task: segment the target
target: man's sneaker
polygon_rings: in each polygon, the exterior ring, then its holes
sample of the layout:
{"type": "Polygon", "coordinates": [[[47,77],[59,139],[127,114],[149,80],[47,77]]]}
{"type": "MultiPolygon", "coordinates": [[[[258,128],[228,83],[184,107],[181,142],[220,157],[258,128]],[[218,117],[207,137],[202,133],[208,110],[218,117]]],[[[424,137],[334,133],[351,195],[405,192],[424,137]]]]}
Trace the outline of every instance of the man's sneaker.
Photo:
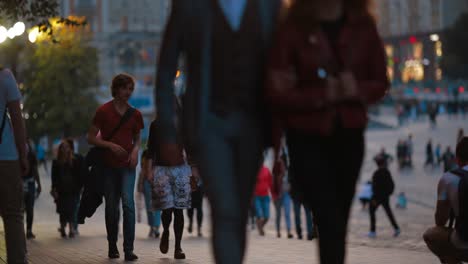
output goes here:
{"type": "Polygon", "coordinates": [[[138,256],[132,252],[125,252],[125,261],[136,261],[138,258],[138,256]]]}
{"type": "Polygon", "coordinates": [[[372,232],[372,231],[368,233],[368,237],[371,238],[376,238],[376,232],[372,232]]]}
{"type": "Polygon", "coordinates": [[[394,234],[394,235],[392,236],[397,237],[399,236],[401,232],[400,229],[395,229],[394,234]]]}
{"type": "Polygon", "coordinates": [[[316,236],[312,233],[313,234],[308,234],[307,237],[308,240],[310,241],[314,239],[315,237],[316,236]]]}
{"type": "Polygon", "coordinates": [[[154,236],[154,231],[152,227],[151,226],[148,234],[149,239],[150,238],[153,238],[154,236]]]}
{"type": "Polygon", "coordinates": [[[288,239],[292,239],[293,237],[294,236],[290,233],[288,233],[288,236],[287,234],[288,239]]]}
{"type": "Polygon", "coordinates": [[[189,224],[188,228],[188,232],[190,235],[193,231],[193,229],[192,224],[189,224]]]}

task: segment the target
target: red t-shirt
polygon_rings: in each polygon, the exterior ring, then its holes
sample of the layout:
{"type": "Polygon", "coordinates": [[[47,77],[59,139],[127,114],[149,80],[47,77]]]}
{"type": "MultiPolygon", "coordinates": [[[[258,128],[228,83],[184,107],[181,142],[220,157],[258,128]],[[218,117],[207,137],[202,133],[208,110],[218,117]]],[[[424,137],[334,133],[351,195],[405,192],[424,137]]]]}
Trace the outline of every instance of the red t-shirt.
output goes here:
{"type": "Polygon", "coordinates": [[[131,152],[134,146],[133,138],[135,134],[139,133],[144,127],[143,119],[141,113],[137,109],[132,115],[130,119],[124,123],[111,139],[109,139],[110,134],[118,125],[122,117],[115,108],[112,101],[111,101],[99,107],[97,110],[92,123],[96,127],[100,130],[101,138],[114,143],[124,148],[129,154],[127,157],[120,158],[111,151],[107,150],[105,151],[104,158],[106,165],[112,168],[124,168],[129,167],[129,161],[131,152]]]}
{"type": "Polygon", "coordinates": [[[258,175],[257,180],[255,191],[255,195],[258,196],[268,196],[273,184],[272,176],[269,169],[267,167],[263,166],[260,170],[258,175]]]}

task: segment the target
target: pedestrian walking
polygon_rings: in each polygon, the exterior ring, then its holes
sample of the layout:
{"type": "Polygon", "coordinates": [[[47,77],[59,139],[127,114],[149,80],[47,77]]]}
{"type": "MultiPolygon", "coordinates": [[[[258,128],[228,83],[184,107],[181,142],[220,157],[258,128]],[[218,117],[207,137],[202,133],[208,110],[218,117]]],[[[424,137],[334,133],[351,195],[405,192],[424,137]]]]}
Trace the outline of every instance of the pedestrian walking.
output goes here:
{"type": "Polygon", "coordinates": [[[179,117],[181,113],[180,103],[174,97],[173,106],[177,114],[174,122],[177,129],[176,136],[178,155],[169,163],[161,159],[161,154],[160,149],[162,142],[162,127],[159,127],[159,119],[154,120],[151,124],[148,141],[148,155],[149,155],[146,174],[152,182],[152,204],[154,210],[162,210],[161,217],[163,228],[159,246],[161,253],[166,254],[169,248],[170,225],[174,217],[174,232],[175,238],[174,259],[185,259],[186,257],[181,245],[184,228],[184,217],[183,210],[187,209],[191,207],[191,187],[190,178],[192,175],[191,168],[187,163],[184,156],[183,137],[179,122],[179,117]]]}
{"type": "Polygon", "coordinates": [[[382,147],[381,151],[374,157],[374,161],[377,162],[377,160],[383,160],[385,163],[387,167],[388,167],[390,163],[392,163],[394,158],[389,154],[387,153],[385,148],[382,147]]]}
{"type": "Polygon", "coordinates": [[[273,186],[273,178],[270,171],[267,167],[263,166],[260,170],[258,174],[257,181],[255,189],[255,195],[256,221],[258,231],[261,236],[265,236],[264,228],[269,219],[270,215],[270,196],[271,190],[273,186]]]}
{"type": "Polygon", "coordinates": [[[35,201],[39,196],[42,191],[42,187],[39,175],[38,168],[38,164],[34,149],[32,148],[33,144],[28,141],[27,145],[28,147],[28,158],[30,170],[27,174],[23,176],[23,183],[24,201],[26,221],[26,239],[35,239],[36,237],[32,230],[34,217],[34,209],[35,201]]]}
{"type": "Polygon", "coordinates": [[[456,163],[456,159],[455,155],[452,151],[450,146],[447,146],[446,150],[443,154],[441,158],[443,165],[444,172],[447,172],[451,170],[456,168],[457,164],[456,163]]]}
{"type": "Polygon", "coordinates": [[[203,215],[204,217],[203,210],[203,203],[204,193],[202,180],[199,176],[198,168],[195,166],[191,167],[192,174],[198,176],[192,177],[192,185],[192,189],[194,189],[191,194],[191,208],[187,209],[187,213],[189,221],[188,232],[191,234],[193,231],[194,214],[196,213],[197,231],[197,235],[202,238],[203,234],[202,231],[203,215]]]}
{"type": "Polygon", "coordinates": [[[104,181],[105,215],[108,246],[108,257],[112,259],[119,258],[120,254],[117,247],[120,212],[119,208],[121,200],[123,211],[123,234],[124,240],[123,245],[126,261],[134,261],[139,258],[134,252],[135,226],[135,207],[134,196],[136,169],[141,141],[140,132],[144,127],[142,115],[139,111],[130,106],[128,102],[134,91],[135,83],[132,76],[123,73],[115,76],[112,81],[111,88],[112,100],[102,105],[98,108],[92,121],[92,125],[88,132],[88,142],[93,145],[103,150],[101,168],[104,181]]]}
{"type": "Polygon", "coordinates": [[[287,175],[276,175],[277,172],[272,172],[274,173],[273,180],[274,182],[272,190],[272,196],[275,208],[276,214],[276,219],[275,223],[276,225],[277,237],[280,238],[281,236],[281,222],[282,212],[284,211],[285,222],[287,231],[287,236],[289,239],[294,237],[291,232],[291,198],[289,193],[290,187],[289,180],[287,174],[287,167],[285,164],[287,159],[285,154],[283,153],[281,161],[282,165],[286,168],[279,170],[279,173],[284,173],[287,175]]]}
{"type": "Polygon", "coordinates": [[[369,1],[355,0],[336,0],[330,1],[298,0],[293,3],[285,21],[280,28],[271,50],[267,70],[266,97],[271,106],[274,122],[279,127],[274,130],[275,153],[278,153],[281,131],[286,132],[290,155],[292,192],[302,192],[305,203],[311,206],[315,222],[318,228],[321,263],[342,264],[345,260],[345,241],[350,210],[364,154],[364,131],[367,124],[366,108],[382,99],[389,87],[386,66],[385,51],[374,20],[370,14],[369,1]]]}
{"type": "Polygon", "coordinates": [[[27,263],[26,254],[26,247],[23,218],[23,195],[22,176],[29,174],[29,166],[26,137],[26,132],[21,110],[21,94],[18,88],[16,80],[11,71],[0,67],[0,184],[0,215],[4,223],[7,259],[7,263],[16,263],[20,264],[27,263]]]}
{"type": "Polygon", "coordinates": [[[147,171],[148,161],[150,157],[149,156],[148,150],[144,150],[141,156],[141,168],[140,173],[138,179],[138,183],[137,187],[138,193],[142,194],[144,198],[145,207],[146,209],[147,221],[149,228],[148,238],[159,238],[160,234],[161,212],[160,210],[154,210],[152,204],[152,181],[147,179],[151,179],[151,175],[146,175],[147,171]]]}
{"type": "Polygon", "coordinates": [[[58,148],[57,158],[52,163],[52,181],[51,194],[53,197],[57,208],[57,212],[60,217],[60,226],[59,231],[62,237],[66,237],[66,227],[69,226],[69,232],[68,234],[69,238],[75,238],[75,233],[74,226],[77,207],[76,206],[76,202],[79,198],[79,194],[81,187],[81,181],[80,177],[85,169],[82,164],[75,157],[72,148],[67,140],[63,140],[60,144],[58,148]]]}
{"type": "Polygon", "coordinates": [[[369,209],[371,226],[370,224],[370,231],[368,235],[371,239],[376,237],[376,220],[375,213],[379,206],[382,205],[394,229],[394,236],[397,237],[400,233],[400,229],[395,219],[389,203],[390,197],[394,190],[394,183],[390,172],[386,166],[384,160],[379,160],[378,163],[379,168],[374,172],[372,179],[372,197],[369,209]]]}
{"type": "Polygon", "coordinates": [[[72,150],[75,162],[79,165],[76,166],[82,168],[80,175],[78,177],[78,181],[79,187],[78,194],[75,201],[75,213],[73,221],[74,231],[75,235],[79,235],[78,218],[78,214],[80,205],[81,195],[83,192],[84,183],[88,172],[84,157],[79,153],[76,151],[75,144],[74,140],[70,138],[67,138],[67,141],[72,150]]]}
{"type": "Polygon", "coordinates": [[[442,144],[438,143],[434,151],[435,159],[435,164],[438,166],[440,166],[440,164],[442,157],[441,149],[441,145],[442,144]]]}
{"type": "Polygon", "coordinates": [[[42,165],[47,176],[48,174],[49,176],[49,172],[47,162],[46,152],[42,144],[38,143],[36,146],[36,153],[39,167],[41,165],[42,165]]]}
{"type": "Polygon", "coordinates": [[[427,144],[426,145],[426,156],[425,167],[428,166],[434,167],[434,154],[432,146],[432,141],[433,140],[429,139],[427,144]]]}
{"type": "Polygon", "coordinates": [[[267,133],[271,131],[270,118],[267,118],[267,108],[262,95],[264,84],[263,75],[267,55],[283,1],[279,0],[258,1],[244,0],[211,0],[181,1],[172,1],[171,14],[163,38],[159,59],[156,86],[156,96],[157,114],[161,131],[161,161],[171,161],[180,154],[173,139],[176,135],[174,125],[173,90],[178,64],[183,55],[187,68],[187,88],[183,98],[184,111],[182,123],[185,131],[186,150],[194,153],[211,207],[213,239],[213,250],[216,263],[227,264],[237,264],[242,263],[247,242],[246,229],[248,213],[264,148],[272,146],[267,133]],[[202,34],[191,34],[198,31],[202,34]]]}

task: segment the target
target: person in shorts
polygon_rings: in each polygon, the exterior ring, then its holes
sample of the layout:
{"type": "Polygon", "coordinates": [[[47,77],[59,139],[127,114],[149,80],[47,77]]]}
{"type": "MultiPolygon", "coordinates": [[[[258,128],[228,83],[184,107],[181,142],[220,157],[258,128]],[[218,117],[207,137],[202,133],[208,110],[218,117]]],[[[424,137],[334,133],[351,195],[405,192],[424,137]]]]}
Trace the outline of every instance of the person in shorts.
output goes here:
{"type": "MultiPolygon", "coordinates": [[[[172,164],[168,164],[160,160],[160,154],[159,150],[161,129],[158,125],[158,120],[155,120],[151,123],[148,141],[148,159],[146,172],[152,185],[152,202],[153,210],[162,210],[161,218],[163,227],[160,243],[160,251],[164,254],[168,253],[169,245],[169,228],[174,215],[174,226],[175,242],[174,259],[185,259],[186,257],[181,246],[181,242],[184,226],[184,219],[183,210],[191,207],[191,185],[190,178],[192,174],[191,169],[185,160],[180,129],[177,130],[177,141],[178,155],[176,165],[172,164]]],[[[176,98],[173,104],[179,114],[180,112],[180,105],[176,98]]],[[[176,125],[179,120],[175,120],[176,125]]]]}

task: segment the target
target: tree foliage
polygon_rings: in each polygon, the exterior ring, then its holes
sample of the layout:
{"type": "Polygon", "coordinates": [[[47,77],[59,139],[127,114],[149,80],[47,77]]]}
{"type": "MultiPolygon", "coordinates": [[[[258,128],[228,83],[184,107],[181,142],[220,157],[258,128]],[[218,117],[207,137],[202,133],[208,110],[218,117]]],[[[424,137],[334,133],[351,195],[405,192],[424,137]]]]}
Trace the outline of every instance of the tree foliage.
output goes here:
{"type": "MultiPolygon", "coordinates": [[[[54,41],[54,27],[50,22],[49,18],[58,16],[59,4],[57,0],[0,0],[0,23],[10,23],[22,20],[38,27],[41,32],[46,32],[49,37],[54,41]]],[[[71,18],[66,18],[61,17],[57,21],[68,26],[81,26],[86,25],[86,20],[78,20],[71,18]]]]}
{"type": "Polygon", "coordinates": [[[458,19],[452,27],[446,31],[443,44],[443,52],[444,54],[441,65],[445,75],[450,78],[457,79],[468,79],[468,36],[467,32],[468,24],[468,13],[463,13],[458,19]]]}
{"type": "Polygon", "coordinates": [[[33,137],[39,137],[47,134],[54,137],[82,135],[89,127],[90,119],[96,108],[97,104],[95,99],[96,87],[98,83],[98,61],[97,50],[89,45],[89,30],[85,27],[73,27],[51,21],[54,28],[55,36],[60,42],[55,43],[49,38],[38,39],[35,45],[26,57],[28,66],[22,75],[25,79],[24,88],[25,99],[24,110],[29,133],[33,137]]]}

